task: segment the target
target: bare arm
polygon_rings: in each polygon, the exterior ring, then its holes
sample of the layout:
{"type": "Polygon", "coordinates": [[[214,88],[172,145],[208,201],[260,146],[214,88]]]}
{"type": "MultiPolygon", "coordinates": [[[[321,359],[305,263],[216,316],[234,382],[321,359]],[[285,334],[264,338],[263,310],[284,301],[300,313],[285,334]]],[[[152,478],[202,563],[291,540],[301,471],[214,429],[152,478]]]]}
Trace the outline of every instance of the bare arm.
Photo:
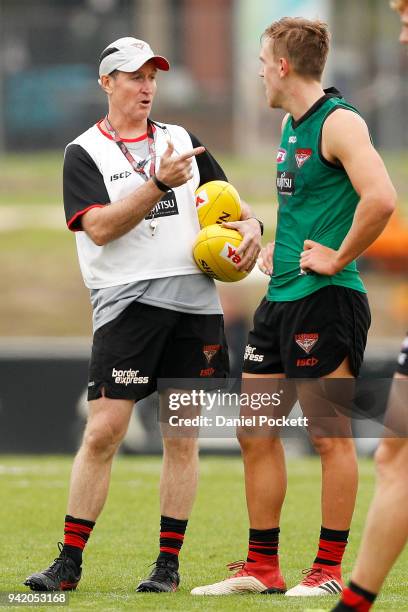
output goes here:
{"type": "Polygon", "coordinates": [[[254,266],[261,247],[261,234],[260,225],[253,213],[249,205],[245,202],[241,200],[241,217],[239,221],[224,223],[222,225],[228,228],[237,230],[243,237],[243,239],[237,251],[238,255],[242,256],[241,262],[236,266],[238,270],[245,270],[250,271],[254,266]]]}
{"type": "Polygon", "coordinates": [[[321,274],[334,275],[365,251],[383,231],[396,205],[396,193],[383,162],[371,143],[367,127],[363,119],[355,113],[347,110],[339,109],[326,120],[323,130],[322,149],[325,158],[334,163],[341,162],[355,190],[360,197],[350,229],[337,251],[310,240],[305,241],[300,263],[302,270],[311,270],[321,274]]]}
{"type": "MultiPolygon", "coordinates": [[[[140,223],[162,197],[164,193],[150,179],[128,196],[109,205],[91,209],[82,216],[82,227],[95,244],[102,246],[124,235],[140,223]]],[[[170,142],[166,151],[162,156],[160,168],[157,174],[158,179],[170,187],[178,187],[192,178],[192,157],[205,151],[204,147],[198,147],[179,156],[172,156],[174,149],[174,145],[170,142]]]]}

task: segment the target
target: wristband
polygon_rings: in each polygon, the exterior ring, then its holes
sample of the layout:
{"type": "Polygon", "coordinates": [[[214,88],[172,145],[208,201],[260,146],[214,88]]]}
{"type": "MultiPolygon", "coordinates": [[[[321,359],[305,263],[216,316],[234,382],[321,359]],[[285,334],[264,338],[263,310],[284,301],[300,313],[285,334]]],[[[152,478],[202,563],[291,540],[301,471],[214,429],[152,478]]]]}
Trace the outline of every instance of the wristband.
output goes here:
{"type": "Polygon", "coordinates": [[[264,226],[263,222],[255,217],[250,217],[248,218],[252,218],[254,219],[259,223],[261,234],[261,236],[263,236],[264,230],[264,226]]]}
{"type": "Polygon", "coordinates": [[[156,175],[152,175],[151,178],[156,187],[163,192],[166,192],[170,190],[171,188],[158,179],[156,175]]]}

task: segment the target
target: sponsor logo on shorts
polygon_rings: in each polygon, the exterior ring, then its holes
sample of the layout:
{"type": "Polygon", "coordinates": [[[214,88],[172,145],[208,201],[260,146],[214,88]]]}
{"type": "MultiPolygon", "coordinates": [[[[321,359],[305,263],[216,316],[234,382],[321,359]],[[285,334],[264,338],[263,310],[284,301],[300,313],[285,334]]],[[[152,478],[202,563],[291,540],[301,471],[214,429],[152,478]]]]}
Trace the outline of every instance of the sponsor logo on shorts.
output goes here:
{"type": "Polygon", "coordinates": [[[169,190],[169,191],[165,193],[153,209],[145,218],[147,220],[154,218],[165,217],[179,214],[177,202],[175,194],[173,190],[169,190]]]}
{"type": "Polygon", "coordinates": [[[278,193],[282,195],[293,195],[295,192],[295,174],[288,172],[284,172],[278,171],[277,176],[276,182],[277,188],[278,193]]]}
{"type": "Polygon", "coordinates": [[[215,370],[216,369],[209,367],[211,368],[203,369],[200,372],[200,377],[210,377],[214,374],[215,370]]]}
{"type": "Polygon", "coordinates": [[[215,355],[219,350],[221,346],[220,344],[215,344],[217,345],[205,345],[203,348],[203,352],[207,360],[208,364],[209,364],[215,355]]]}
{"type": "Polygon", "coordinates": [[[245,349],[244,358],[244,360],[246,360],[258,362],[263,362],[264,358],[264,354],[256,354],[256,347],[254,347],[248,344],[245,349]]]}
{"type": "Polygon", "coordinates": [[[319,333],[304,333],[295,335],[295,341],[308,355],[310,352],[318,341],[319,337],[319,333]]]}
{"type": "Polygon", "coordinates": [[[281,148],[279,148],[277,154],[277,162],[278,164],[283,163],[286,159],[287,155],[287,151],[285,149],[281,148]]]}
{"type": "Polygon", "coordinates": [[[294,144],[297,143],[297,137],[295,136],[290,136],[288,140],[288,141],[290,144],[294,144]]]}
{"type": "Polygon", "coordinates": [[[227,242],[226,241],[222,250],[219,254],[222,258],[231,263],[235,264],[235,266],[241,262],[241,257],[236,252],[236,247],[233,245],[227,242]]]}
{"type": "Polygon", "coordinates": [[[317,358],[313,357],[309,358],[301,359],[297,359],[296,364],[297,367],[312,367],[316,365],[319,361],[317,358]]]}
{"type": "Polygon", "coordinates": [[[115,368],[113,368],[112,373],[112,377],[116,384],[121,384],[126,386],[130,384],[146,384],[150,381],[148,376],[140,376],[139,374],[140,370],[135,370],[131,369],[125,370],[118,370],[115,368]]]}
{"type": "Polygon", "coordinates": [[[309,160],[313,153],[312,149],[297,149],[295,155],[296,162],[298,167],[300,168],[309,160]]]}

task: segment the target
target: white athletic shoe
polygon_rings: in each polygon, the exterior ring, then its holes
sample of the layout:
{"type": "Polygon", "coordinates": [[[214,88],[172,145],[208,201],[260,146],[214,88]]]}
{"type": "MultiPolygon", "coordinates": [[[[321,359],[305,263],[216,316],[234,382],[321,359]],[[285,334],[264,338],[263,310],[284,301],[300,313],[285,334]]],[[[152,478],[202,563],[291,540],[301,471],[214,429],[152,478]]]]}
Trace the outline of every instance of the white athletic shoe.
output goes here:
{"type": "Polygon", "coordinates": [[[284,579],[280,571],[278,557],[274,563],[263,564],[259,563],[247,563],[243,561],[232,563],[227,566],[229,570],[238,570],[233,576],[222,581],[212,584],[194,588],[191,592],[192,595],[236,595],[248,593],[279,594],[285,593],[286,587],[284,579]]]}
{"type": "Polygon", "coordinates": [[[314,567],[308,570],[303,571],[307,576],[296,586],[290,589],[286,592],[286,596],[295,597],[337,595],[342,592],[344,587],[340,572],[330,571],[329,565],[327,568],[319,567],[314,567]]]}

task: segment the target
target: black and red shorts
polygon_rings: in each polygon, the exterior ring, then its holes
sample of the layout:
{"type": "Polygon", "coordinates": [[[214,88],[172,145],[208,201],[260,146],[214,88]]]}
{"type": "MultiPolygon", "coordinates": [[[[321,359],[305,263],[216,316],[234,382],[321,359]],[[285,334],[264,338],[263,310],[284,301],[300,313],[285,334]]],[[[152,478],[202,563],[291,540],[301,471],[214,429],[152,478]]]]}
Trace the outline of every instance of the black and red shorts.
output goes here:
{"type": "Polygon", "coordinates": [[[331,285],[323,288],[301,299],[288,302],[271,302],[264,298],[255,313],[254,320],[254,328],[250,331],[244,357],[244,372],[261,375],[283,373],[289,378],[316,378],[325,376],[336,370],[348,356],[353,375],[358,376],[363,359],[367,336],[371,321],[370,311],[366,294],[344,287],[331,285]]]}
{"type": "Polygon", "coordinates": [[[195,379],[226,378],[229,372],[229,362],[222,315],[210,315],[183,313],[143,304],[136,301],[124,310],[117,318],[98,329],[94,335],[89,373],[88,400],[95,400],[103,395],[109,398],[141,400],[156,390],[158,379],[195,379]]]}

